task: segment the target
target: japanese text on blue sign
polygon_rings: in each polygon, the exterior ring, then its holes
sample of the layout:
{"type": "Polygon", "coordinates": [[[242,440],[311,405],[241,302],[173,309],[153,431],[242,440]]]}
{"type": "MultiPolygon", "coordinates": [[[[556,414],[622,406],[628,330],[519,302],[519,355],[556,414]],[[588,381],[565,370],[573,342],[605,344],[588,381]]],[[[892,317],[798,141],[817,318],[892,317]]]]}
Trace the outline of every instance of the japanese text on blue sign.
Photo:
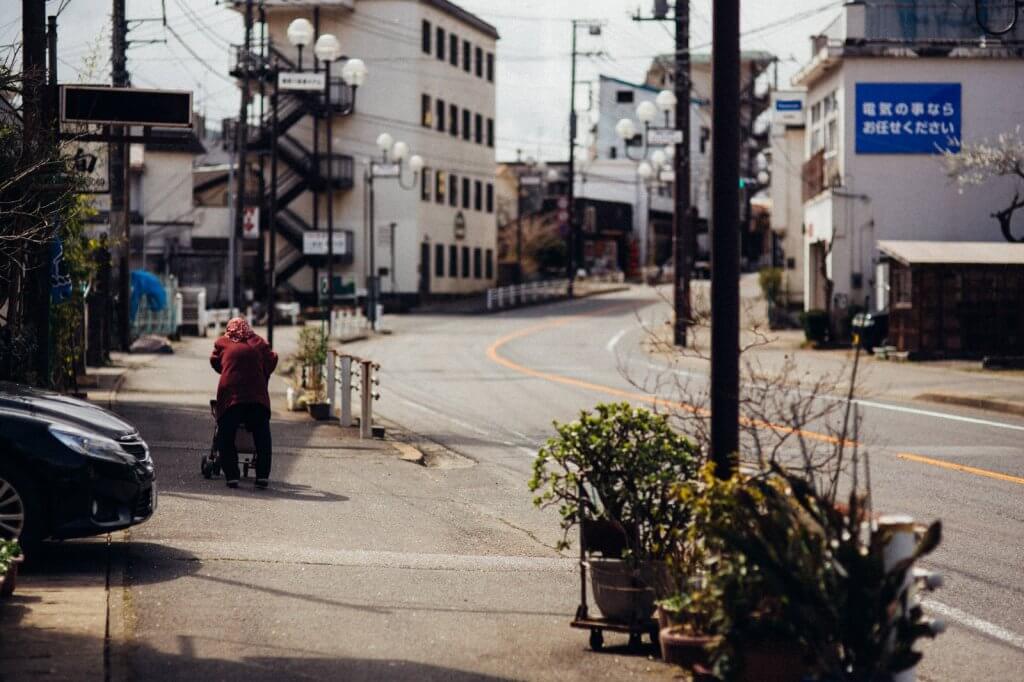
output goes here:
{"type": "Polygon", "coordinates": [[[868,154],[934,154],[946,151],[959,152],[961,135],[961,85],[957,83],[857,83],[856,88],[856,152],[868,154]]]}

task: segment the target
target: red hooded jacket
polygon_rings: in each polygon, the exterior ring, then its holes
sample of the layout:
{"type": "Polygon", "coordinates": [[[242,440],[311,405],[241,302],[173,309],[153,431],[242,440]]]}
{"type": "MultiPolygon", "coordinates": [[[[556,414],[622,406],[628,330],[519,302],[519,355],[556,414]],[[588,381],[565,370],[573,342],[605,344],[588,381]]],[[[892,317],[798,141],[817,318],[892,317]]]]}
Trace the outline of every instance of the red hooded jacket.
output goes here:
{"type": "Polygon", "coordinates": [[[210,359],[211,367],[221,375],[217,391],[217,420],[221,418],[226,410],[235,405],[257,403],[271,409],[268,387],[269,379],[277,365],[278,356],[261,337],[254,335],[242,342],[234,341],[223,335],[216,340],[210,359]]]}

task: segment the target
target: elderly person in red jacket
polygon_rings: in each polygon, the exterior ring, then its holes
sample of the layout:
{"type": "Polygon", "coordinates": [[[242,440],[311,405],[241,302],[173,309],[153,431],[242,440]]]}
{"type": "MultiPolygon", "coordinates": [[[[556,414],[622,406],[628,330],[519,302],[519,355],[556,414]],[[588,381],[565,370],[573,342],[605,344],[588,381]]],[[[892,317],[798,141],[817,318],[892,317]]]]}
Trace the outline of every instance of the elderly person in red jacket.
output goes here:
{"type": "Polygon", "coordinates": [[[234,318],[227,323],[225,334],[217,339],[209,361],[212,367],[220,376],[217,392],[218,447],[221,465],[228,487],[237,488],[240,476],[235,438],[238,427],[243,423],[253,435],[256,452],[256,488],[267,488],[271,468],[272,448],[269,422],[271,413],[268,385],[269,379],[276,367],[278,359],[265,340],[255,334],[244,318],[234,318]]]}

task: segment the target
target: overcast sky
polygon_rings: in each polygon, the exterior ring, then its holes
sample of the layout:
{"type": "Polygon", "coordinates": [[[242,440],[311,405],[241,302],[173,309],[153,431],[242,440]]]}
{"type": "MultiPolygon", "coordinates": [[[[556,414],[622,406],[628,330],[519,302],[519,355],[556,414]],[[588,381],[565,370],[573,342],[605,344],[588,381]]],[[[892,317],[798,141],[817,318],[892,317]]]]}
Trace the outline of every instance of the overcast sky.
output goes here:
{"type": "MultiPolygon", "coordinates": [[[[571,17],[606,20],[602,36],[593,38],[581,31],[580,49],[604,52],[604,56],[580,60],[580,80],[595,80],[599,73],[634,81],[642,80],[654,54],[672,51],[672,23],[631,21],[638,4],[629,0],[462,0],[461,5],[497,26],[502,37],[498,49],[497,82],[498,110],[498,158],[514,158],[516,149],[548,159],[566,158],[571,17]]],[[[237,91],[228,75],[228,45],[242,40],[241,15],[212,0],[165,0],[169,30],[157,22],[132,24],[131,40],[164,40],[168,42],[132,45],[127,62],[134,86],[193,89],[198,106],[214,122],[237,113],[237,91]]],[[[763,0],[742,3],[743,48],[767,50],[780,58],[782,81],[810,56],[809,36],[823,29],[839,12],[841,0],[763,0]]],[[[110,0],[48,0],[48,14],[59,10],[60,81],[109,82],[110,0]]],[[[5,51],[20,42],[20,0],[0,0],[0,50],[5,51]]],[[[692,23],[691,44],[695,47],[707,46],[710,36],[711,0],[697,0],[691,4],[692,23]]],[[[160,17],[161,0],[126,0],[129,20],[160,17]]],[[[648,14],[653,0],[641,0],[641,9],[648,14]]],[[[374,77],[371,64],[369,88],[374,77]]]]}

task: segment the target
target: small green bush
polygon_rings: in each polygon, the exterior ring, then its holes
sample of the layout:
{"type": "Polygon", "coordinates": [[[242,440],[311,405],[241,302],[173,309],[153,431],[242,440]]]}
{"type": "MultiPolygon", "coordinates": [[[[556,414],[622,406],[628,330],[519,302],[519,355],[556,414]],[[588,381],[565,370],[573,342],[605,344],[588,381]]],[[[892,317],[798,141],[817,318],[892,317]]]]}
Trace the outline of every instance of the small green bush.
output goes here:
{"type": "MultiPolygon", "coordinates": [[[[583,411],[578,420],[567,424],[554,423],[557,433],[539,452],[534,462],[529,489],[537,494],[533,503],[540,508],[557,506],[562,519],[561,525],[566,534],[583,519],[600,519],[619,524],[625,531],[629,555],[637,559],[663,559],[674,551],[690,518],[688,506],[680,503],[675,488],[696,477],[699,470],[699,453],[691,442],[671,429],[666,417],[623,403],[598,405],[593,412],[583,411]]],[[[559,546],[568,547],[564,537],[559,546]]]]}

